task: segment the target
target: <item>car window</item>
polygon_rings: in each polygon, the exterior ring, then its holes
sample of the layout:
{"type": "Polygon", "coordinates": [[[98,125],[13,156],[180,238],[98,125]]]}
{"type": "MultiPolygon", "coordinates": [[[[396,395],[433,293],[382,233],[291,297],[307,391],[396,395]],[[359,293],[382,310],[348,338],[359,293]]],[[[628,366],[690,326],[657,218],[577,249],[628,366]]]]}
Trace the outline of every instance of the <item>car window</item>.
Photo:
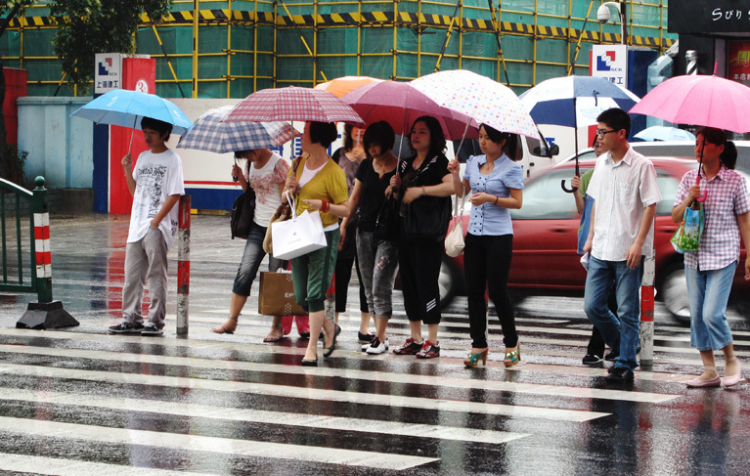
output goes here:
{"type": "MultiPolygon", "coordinates": [[[[573,175],[573,169],[562,169],[547,173],[535,180],[527,184],[523,191],[523,204],[521,210],[511,210],[511,216],[513,220],[544,219],[566,219],[578,217],[573,194],[565,192],[561,187],[561,181],[565,179],[566,187],[570,188],[570,179],[573,175]]],[[[582,175],[585,170],[581,170],[582,175]]]]}
{"type": "Polygon", "coordinates": [[[656,213],[657,216],[666,215],[671,215],[674,202],[677,193],[681,178],[677,178],[669,175],[661,171],[657,171],[657,185],[663,199],[657,204],[656,213]]]}

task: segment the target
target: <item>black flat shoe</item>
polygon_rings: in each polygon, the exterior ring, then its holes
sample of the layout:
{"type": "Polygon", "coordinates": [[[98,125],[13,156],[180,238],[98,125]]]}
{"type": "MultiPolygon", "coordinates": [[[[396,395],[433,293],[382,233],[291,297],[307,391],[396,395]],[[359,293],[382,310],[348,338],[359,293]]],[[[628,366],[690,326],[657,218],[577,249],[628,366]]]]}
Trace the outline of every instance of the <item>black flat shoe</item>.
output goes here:
{"type": "Polygon", "coordinates": [[[302,359],[301,362],[301,366],[305,366],[316,367],[318,364],[318,360],[317,358],[313,360],[308,360],[302,359]]]}
{"type": "Polygon", "coordinates": [[[338,335],[341,331],[340,325],[336,325],[336,330],[334,334],[333,341],[330,347],[326,348],[324,348],[323,357],[326,358],[330,357],[334,351],[336,347],[336,339],[338,335]]]}

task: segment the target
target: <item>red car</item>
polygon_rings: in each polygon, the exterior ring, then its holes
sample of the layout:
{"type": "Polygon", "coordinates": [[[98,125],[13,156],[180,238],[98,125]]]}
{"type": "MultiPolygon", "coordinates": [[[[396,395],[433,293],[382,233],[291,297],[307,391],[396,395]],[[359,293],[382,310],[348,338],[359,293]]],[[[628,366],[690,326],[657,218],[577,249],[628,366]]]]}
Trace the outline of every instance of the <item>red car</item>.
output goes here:
{"type": "MultiPolygon", "coordinates": [[[[510,270],[509,287],[515,299],[528,294],[554,294],[582,296],[585,286],[586,272],[580,263],[580,257],[577,253],[577,233],[580,221],[572,194],[564,192],[561,187],[561,180],[568,182],[574,174],[574,162],[559,164],[542,172],[526,183],[521,210],[511,210],[514,232],[512,264],[510,270]]],[[[655,260],[657,299],[663,300],[670,314],[685,322],[690,318],[682,255],[675,251],[670,241],[678,226],[671,220],[671,211],[681,178],[689,170],[698,166],[693,158],[653,157],[652,161],[657,171],[657,183],[663,199],[657,206],[655,225],[655,260]]],[[[447,303],[456,294],[464,294],[463,255],[456,258],[444,256],[440,282],[443,302],[447,303]]],[[[733,297],[740,295],[749,296],[750,284],[744,280],[744,267],[739,266],[735,276],[733,297]]],[[[595,160],[580,161],[581,174],[594,166],[595,160]]],[[[464,223],[468,226],[469,216],[464,214],[464,223]]],[[[744,264],[745,251],[743,246],[741,259],[744,264]]]]}

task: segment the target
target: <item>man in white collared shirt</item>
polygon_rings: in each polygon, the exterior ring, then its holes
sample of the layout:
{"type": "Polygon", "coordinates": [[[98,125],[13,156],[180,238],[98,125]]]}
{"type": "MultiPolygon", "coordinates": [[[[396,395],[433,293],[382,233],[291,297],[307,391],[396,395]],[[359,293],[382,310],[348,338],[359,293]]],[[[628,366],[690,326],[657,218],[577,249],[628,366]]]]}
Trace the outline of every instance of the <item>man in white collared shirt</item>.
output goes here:
{"type": "Polygon", "coordinates": [[[631,125],[629,115],[620,109],[611,109],[599,114],[597,133],[605,154],[599,157],[587,193],[595,200],[591,216],[591,225],[584,252],[590,252],[590,260],[586,284],[584,308],[589,319],[600,331],[606,343],[614,350],[619,349],[619,355],[606,380],[612,382],[625,382],[633,379],[633,371],[638,365],[636,355],[639,339],[639,296],[644,258],[653,252],[653,223],[657,203],[662,199],[656,184],[656,173],[652,163],[630,147],[628,140],[631,125]],[[612,286],[616,286],[618,316],[608,310],[607,297],[612,286]]]}

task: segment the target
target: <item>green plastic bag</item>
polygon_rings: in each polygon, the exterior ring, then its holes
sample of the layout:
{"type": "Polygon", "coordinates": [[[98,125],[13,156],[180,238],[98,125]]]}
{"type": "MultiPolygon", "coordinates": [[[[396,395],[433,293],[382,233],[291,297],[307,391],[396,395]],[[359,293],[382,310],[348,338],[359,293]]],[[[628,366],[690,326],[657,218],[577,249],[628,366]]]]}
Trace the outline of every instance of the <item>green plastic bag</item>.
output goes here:
{"type": "Polygon", "coordinates": [[[705,223],[704,218],[704,211],[702,203],[693,201],[692,205],[686,208],[683,215],[683,219],[680,226],[671,239],[671,243],[677,252],[682,253],[698,250],[705,223]],[[699,207],[696,211],[693,207],[697,202],[699,207]]]}

